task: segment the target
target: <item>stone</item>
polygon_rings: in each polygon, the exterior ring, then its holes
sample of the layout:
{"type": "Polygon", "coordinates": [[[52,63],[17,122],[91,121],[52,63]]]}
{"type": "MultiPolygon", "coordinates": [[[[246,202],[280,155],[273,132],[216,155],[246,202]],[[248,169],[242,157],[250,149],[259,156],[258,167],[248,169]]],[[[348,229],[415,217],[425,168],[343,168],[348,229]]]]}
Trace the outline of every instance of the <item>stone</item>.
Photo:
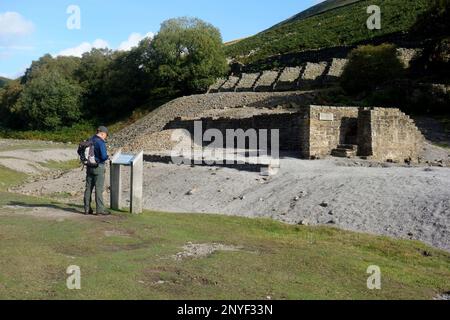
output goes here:
{"type": "Polygon", "coordinates": [[[192,189],[185,194],[189,196],[190,196],[194,195],[197,191],[197,189],[195,188],[193,189],[192,189]]]}
{"type": "Polygon", "coordinates": [[[255,85],[254,90],[257,91],[272,91],[274,88],[275,83],[279,75],[279,71],[268,70],[263,72],[258,80],[255,85]]]}

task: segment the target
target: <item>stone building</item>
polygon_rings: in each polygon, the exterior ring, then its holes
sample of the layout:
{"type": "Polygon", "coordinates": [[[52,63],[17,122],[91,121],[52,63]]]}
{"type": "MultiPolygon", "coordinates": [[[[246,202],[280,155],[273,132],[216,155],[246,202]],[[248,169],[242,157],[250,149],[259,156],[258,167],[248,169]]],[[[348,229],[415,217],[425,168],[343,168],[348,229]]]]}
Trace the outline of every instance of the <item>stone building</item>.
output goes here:
{"type": "Polygon", "coordinates": [[[277,109],[250,116],[232,117],[210,117],[198,119],[178,118],[168,124],[165,129],[185,129],[193,133],[194,127],[194,121],[202,121],[202,130],[217,129],[225,134],[228,129],[269,129],[279,129],[280,149],[286,151],[295,151],[299,157],[309,159],[317,159],[329,156],[346,157],[358,157],[380,161],[404,162],[411,163],[418,162],[423,148],[424,138],[412,119],[398,109],[383,108],[340,107],[311,105],[306,107],[298,107],[294,110],[288,106],[277,109]]]}

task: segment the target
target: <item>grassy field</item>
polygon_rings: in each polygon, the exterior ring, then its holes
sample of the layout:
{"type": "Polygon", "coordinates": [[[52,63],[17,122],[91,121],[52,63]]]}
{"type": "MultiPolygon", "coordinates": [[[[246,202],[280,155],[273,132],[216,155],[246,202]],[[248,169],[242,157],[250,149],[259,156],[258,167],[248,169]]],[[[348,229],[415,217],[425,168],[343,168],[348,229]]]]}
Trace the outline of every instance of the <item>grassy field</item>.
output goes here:
{"type": "Polygon", "coordinates": [[[429,8],[429,0],[364,0],[303,19],[302,16],[284,22],[258,34],[226,46],[226,52],[229,57],[233,57],[244,63],[251,63],[274,55],[306,50],[356,44],[356,43],[374,38],[408,30],[415,24],[417,17],[429,8]],[[368,18],[367,9],[370,5],[380,5],[382,16],[382,29],[370,31],[365,24],[368,18]]]}
{"type": "Polygon", "coordinates": [[[63,205],[54,200],[24,196],[5,192],[5,186],[20,183],[26,177],[0,167],[0,242],[0,299],[268,299],[381,299],[430,299],[450,289],[450,254],[413,241],[405,241],[343,231],[327,227],[291,226],[269,220],[251,219],[201,214],[177,214],[149,212],[139,215],[115,212],[112,217],[86,217],[78,214],[82,207],[75,204],[63,205]],[[188,243],[211,245],[215,243],[237,247],[237,251],[218,251],[208,256],[178,260],[173,257],[188,243]],[[367,290],[367,268],[372,265],[380,266],[382,273],[382,290],[367,290]],[[67,268],[73,264],[81,268],[81,290],[70,290],[66,288],[67,268]]]}
{"type": "MultiPolygon", "coordinates": [[[[331,228],[290,226],[268,220],[258,220],[210,215],[176,214],[150,212],[137,216],[119,213],[109,218],[77,218],[57,219],[11,214],[10,210],[0,209],[1,218],[0,229],[0,299],[265,299],[269,296],[273,299],[430,299],[450,288],[450,255],[415,242],[394,240],[386,238],[341,231],[331,228]],[[240,247],[237,252],[217,252],[207,257],[177,261],[173,258],[187,242],[198,244],[218,243],[240,247]],[[77,264],[81,269],[82,289],[73,291],[66,288],[66,267],[77,264]],[[367,267],[378,264],[382,271],[382,290],[367,290],[367,267]]],[[[0,193],[0,207],[8,205],[66,210],[68,216],[79,207],[64,206],[54,202],[9,194],[0,193]]]]}

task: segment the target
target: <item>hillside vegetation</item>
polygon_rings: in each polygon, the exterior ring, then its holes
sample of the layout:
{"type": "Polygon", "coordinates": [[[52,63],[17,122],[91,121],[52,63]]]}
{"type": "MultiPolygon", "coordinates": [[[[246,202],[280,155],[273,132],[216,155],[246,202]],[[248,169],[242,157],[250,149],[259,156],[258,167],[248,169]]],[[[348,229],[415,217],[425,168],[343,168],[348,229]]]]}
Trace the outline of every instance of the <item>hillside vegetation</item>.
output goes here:
{"type": "MultiPolygon", "coordinates": [[[[415,25],[417,18],[430,8],[430,0],[365,0],[338,7],[339,1],[325,3],[329,6],[328,11],[305,18],[305,12],[256,35],[225,47],[227,55],[244,63],[253,62],[274,55],[298,51],[331,47],[346,45],[350,45],[395,33],[408,31],[415,25]],[[365,24],[369,16],[366,8],[371,5],[377,5],[381,7],[382,17],[382,30],[369,30],[365,24]]],[[[322,11],[328,9],[324,7],[322,11]]]]}
{"type": "Polygon", "coordinates": [[[11,80],[4,77],[0,77],[0,88],[4,87],[7,83],[11,81],[11,80]]]}
{"type": "Polygon", "coordinates": [[[363,0],[326,0],[298,14],[297,14],[290,18],[276,25],[271,28],[275,28],[288,23],[305,19],[337,8],[356,3],[363,0]]]}

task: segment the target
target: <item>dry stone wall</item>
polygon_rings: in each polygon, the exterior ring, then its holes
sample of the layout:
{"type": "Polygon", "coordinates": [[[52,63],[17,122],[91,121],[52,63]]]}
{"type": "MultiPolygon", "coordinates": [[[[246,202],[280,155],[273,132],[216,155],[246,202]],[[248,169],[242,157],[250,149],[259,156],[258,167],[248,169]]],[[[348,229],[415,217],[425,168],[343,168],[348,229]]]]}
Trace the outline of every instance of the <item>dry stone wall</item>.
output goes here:
{"type": "Polygon", "coordinates": [[[321,106],[311,106],[309,114],[309,143],[307,157],[310,158],[319,158],[330,155],[333,149],[337,148],[341,144],[351,143],[353,141],[346,141],[347,138],[352,139],[353,134],[352,130],[358,118],[358,113],[359,109],[356,107],[343,107],[321,106]]]}
{"type": "Polygon", "coordinates": [[[255,85],[254,90],[255,91],[273,91],[273,87],[277,80],[279,76],[280,72],[276,71],[268,70],[270,71],[264,71],[255,85]]]}
{"type": "Polygon", "coordinates": [[[244,73],[241,77],[238,83],[237,83],[235,91],[238,92],[253,91],[253,88],[260,75],[259,73],[254,73],[248,74],[244,73]]]}
{"type": "MultiPolygon", "coordinates": [[[[167,130],[182,129],[187,130],[193,137],[194,131],[194,125],[195,121],[201,121],[202,125],[203,133],[209,129],[219,130],[225,138],[227,134],[227,130],[243,130],[246,132],[251,129],[260,130],[279,130],[279,149],[285,151],[302,150],[302,142],[299,135],[300,127],[299,114],[294,112],[277,113],[257,115],[252,117],[238,118],[226,118],[222,117],[216,118],[186,119],[180,118],[176,119],[168,124],[165,129],[167,130]]],[[[270,138],[270,131],[268,131],[268,144],[269,150],[272,145],[270,138]]],[[[257,132],[258,143],[258,147],[261,148],[259,135],[257,132]]],[[[206,147],[209,143],[205,142],[206,147]]],[[[247,140],[247,149],[249,147],[247,140]]]]}
{"type": "MultiPolygon", "coordinates": [[[[337,81],[342,75],[348,60],[341,55],[336,55],[332,58],[326,58],[326,60],[316,60],[321,56],[315,54],[308,60],[299,61],[295,67],[285,67],[280,70],[267,70],[257,73],[242,73],[238,76],[234,75],[230,76],[226,81],[220,79],[208,89],[209,93],[237,91],[242,92],[258,91],[260,92],[304,90],[331,84],[337,81]]],[[[417,58],[423,53],[423,49],[417,48],[399,48],[397,51],[398,56],[405,68],[409,68],[411,61],[417,58]]]]}
{"type": "Polygon", "coordinates": [[[302,73],[303,68],[299,67],[287,67],[282,71],[280,75],[278,80],[275,85],[274,88],[275,91],[287,91],[296,90],[298,87],[298,81],[302,73]]]}
{"type": "Polygon", "coordinates": [[[422,134],[416,126],[413,120],[398,109],[373,108],[370,112],[370,120],[372,144],[372,153],[371,158],[378,161],[410,162],[418,162],[420,157],[425,139],[422,134]]]}
{"type": "Polygon", "coordinates": [[[234,91],[236,86],[240,79],[239,77],[234,76],[230,76],[227,81],[223,84],[219,90],[221,92],[227,92],[234,91]]]}

